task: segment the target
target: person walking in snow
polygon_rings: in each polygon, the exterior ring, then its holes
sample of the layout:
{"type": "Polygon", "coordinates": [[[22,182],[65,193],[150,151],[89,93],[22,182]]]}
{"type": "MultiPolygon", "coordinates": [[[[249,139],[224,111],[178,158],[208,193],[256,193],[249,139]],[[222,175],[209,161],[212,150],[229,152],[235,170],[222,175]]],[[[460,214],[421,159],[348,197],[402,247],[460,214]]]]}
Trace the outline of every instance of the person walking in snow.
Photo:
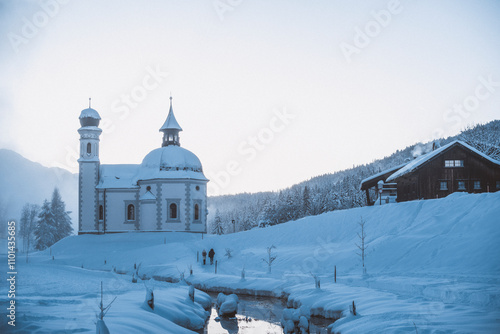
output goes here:
{"type": "Polygon", "coordinates": [[[206,265],[206,259],[207,253],[205,249],[202,251],[203,265],[206,265]]]}
{"type": "Polygon", "coordinates": [[[209,251],[208,255],[210,259],[210,265],[214,264],[213,263],[214,256],[215,254],[215,250],[214,252],[213,248],[209,251]]]}

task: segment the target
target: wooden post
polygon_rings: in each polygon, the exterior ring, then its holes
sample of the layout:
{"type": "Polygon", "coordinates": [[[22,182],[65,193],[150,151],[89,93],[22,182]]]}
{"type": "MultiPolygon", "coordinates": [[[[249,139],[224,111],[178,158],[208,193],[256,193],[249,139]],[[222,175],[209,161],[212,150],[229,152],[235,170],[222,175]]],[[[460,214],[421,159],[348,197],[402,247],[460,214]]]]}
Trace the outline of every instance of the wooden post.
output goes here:
{"type": "Polygon", "coordinates": [[[197,251],[197,262],[199,262],[199,251],[197,251]]]}
{"type": "Polygon", "coordinates": [[[334,281],[336,284],[336,278],[337,274],[336,270],[336,266],[335,264],[334,271],[334,281]]]}
{"type": "Polygon", "coordinates": [[[217,274],[217,265],[218,263],[216,259],[215,264],[215,274],[217,274]]]}
{"type": "Polygon", "coordinates": [[[100,320],[103,320],[104,315],[103,298],[103,284],[101,280],[101,295],[100,310],[101,310],[100,315],[100,320]]]}

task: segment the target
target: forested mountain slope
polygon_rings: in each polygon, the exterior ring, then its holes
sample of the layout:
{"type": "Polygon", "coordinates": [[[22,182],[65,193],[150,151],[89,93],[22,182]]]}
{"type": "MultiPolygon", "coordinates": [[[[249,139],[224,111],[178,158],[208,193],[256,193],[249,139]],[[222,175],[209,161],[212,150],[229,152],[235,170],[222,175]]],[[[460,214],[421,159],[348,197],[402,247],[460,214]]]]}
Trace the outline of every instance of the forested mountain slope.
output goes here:
{"type": "MultiPolygon", "coordinates": [[[[336,210],[359,207],[366,205],[366,196],[360,189],[361,180],[374,174],[409,161],[422,154],[429,152],[432,148],[432,142],[416,144],[397,151],[391,155],[364,165],[356,166],[350,169],[314,177],[308,180],[277,192],[266,192],[250,194],[246,193],[234,195],[215,196],[209,198],[209,232],[217,230],[229,233],[236,231],[247,230],[258,225],[274,225],[308,216],[336,210]],[[235,226],[231,223],[235,220],[235,226]]],[[[439,144],[444,145],[455,140],[462,140],[491,156],[500,160],[500,120],[495,120],[486,124],[469,127],[456,136],[440,139],[439,144]]]]}

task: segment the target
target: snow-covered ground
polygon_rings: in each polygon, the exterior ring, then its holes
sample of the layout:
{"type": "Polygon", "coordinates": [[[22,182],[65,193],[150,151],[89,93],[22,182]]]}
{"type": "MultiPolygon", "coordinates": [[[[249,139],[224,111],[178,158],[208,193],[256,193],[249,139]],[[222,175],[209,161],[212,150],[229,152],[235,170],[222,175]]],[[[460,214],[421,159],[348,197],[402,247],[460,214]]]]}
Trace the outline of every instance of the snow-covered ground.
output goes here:
{"type": "Polygon", "coordinates": [[[131,283],[129,277],[110,272],[95,271],[78,267],[33,263],[28,266],[20,265],[18,273],[16,301],[17,305],[16,324],[15,330],[3,320],[0,329],[0,333],[95,333],[96,316],[99,312],[100,292],[100,282],[103,281],[104,303],[105,307],[117,296],[116,300],[112,305],[104,319],[110,333],[193,333],[188,328],[197,329],[202,327],[208,314],[201,305],[207,306],[208,295],[196,290],[195,303],[188,300],[188,289],[186,285],[155,282],[151,285],[154,289],[155,307],[154,312],[144,305],[146,290],[142,283],[136,284],[131,283]]]}
{"type": "Polygon", "coordinates": [[[244,292],[288,297],[289,306],[306,308],[311,314],[341,318],[332,325],[333,332],[350,333],[395,333],[406,332],[431,333],[453,332],[466,333],[500,333],[500,192],[490,194],[454,194],[442,199],[410,202],[332,212],[268,228],[220,236],[179,233],[137,233],[75,236],[64,239],[48,250],[34,254],[28,264],[19,264],[18,287],[18,322],[42,333],[76,327],[81,332],[92,332],[97,311],[99,281],[104,281],[106,300],[119,296],[104,319],[111,333],[142,332],[183,333],[178,324],[204,319],[203,308],[197,304],[187,304],[187,285],[162,282],[176,280],[183,274],[187,281],[205,289],[240,293],[244,292]],[[166,312],[158,314],[149,312],[142,307],[145,294],[144,285],[130,283],[134,263],[141,264],[138,275],[155,279],[146,283],[155,286],[155,298],[166,312]],[[364,219],[368,245],[366,257],[367,274],[363,275],[357,247],[360,217],[364,219]],[[201,264],[201,252],[215,249],[217,264],[217,275],[213,266],[201,264]],[[275,245],[272,254],[277,256],[270,274],[263,258],[267,258],[267,247],[275,245]],[[321,278],[321,288],[316,290],[311,273],[321,278]],[[349,315],[349,307],[354,300],[358,316],[349,315]],[[233,257],[223,256],[229,247],[233,257]],[[334,283],[334,265],[337,269],[337,283],[334,283]],[[245,268],[245,280],[241,279],[241,270],[245,268]],[[193,270],[193,275],[189,275],[189,265],[193,270]]]}

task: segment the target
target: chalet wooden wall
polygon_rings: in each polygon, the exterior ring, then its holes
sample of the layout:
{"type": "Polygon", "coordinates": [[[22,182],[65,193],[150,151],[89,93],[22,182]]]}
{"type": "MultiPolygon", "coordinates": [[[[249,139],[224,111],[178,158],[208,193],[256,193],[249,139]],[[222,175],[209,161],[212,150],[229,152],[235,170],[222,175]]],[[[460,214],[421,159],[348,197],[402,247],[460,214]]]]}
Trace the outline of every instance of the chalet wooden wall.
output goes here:
{"type": "Polygon", "coordinates": [[[415,171],[400,177],[393,181],[397,183],[398,202],[420,199],[427,199],[444,197],[454,192],[463,191],[458,189],[458,181],[465,181],[465,191],[470,193],[481,192],[494,192],[499,190],[497,187],[497,181],[500,181],[500,167],[497,165],[471,152],[458,144],[432,159],[415,171]],[[463,160],[465,166],[461,167],[445,167],[445,160],[463,160]],[[448,190],[440,190],[440,181],[447,181],[448,190]],[[480,181],[481,189],[474,189],[474,181],[480,181]]]}

